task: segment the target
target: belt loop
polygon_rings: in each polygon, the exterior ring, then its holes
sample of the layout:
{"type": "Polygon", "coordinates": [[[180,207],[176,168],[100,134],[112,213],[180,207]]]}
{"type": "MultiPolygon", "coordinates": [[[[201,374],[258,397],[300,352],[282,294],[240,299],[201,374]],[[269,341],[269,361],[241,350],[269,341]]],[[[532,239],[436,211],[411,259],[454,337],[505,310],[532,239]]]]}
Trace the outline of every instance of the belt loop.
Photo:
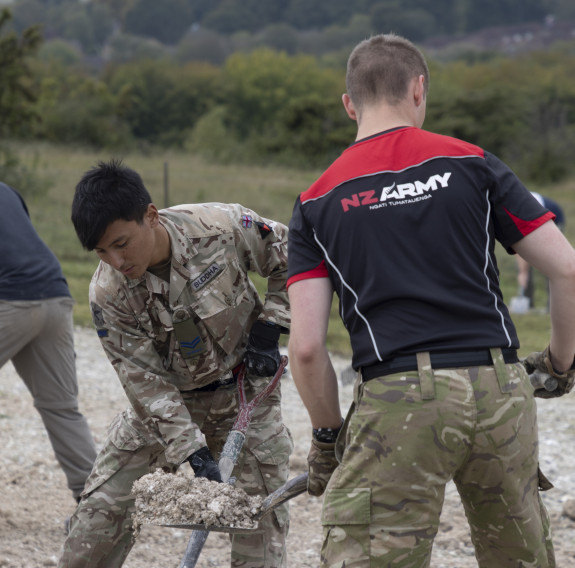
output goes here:
{"type": "Polygon", "coordinates": [[[432,400],[435,398],[433,370],[431,364],[429,352],[420,352],[416,354],[420,385],[421,392],[423,400],[432,400]]]}
{"type": "Polygon", "coordinates": [[[490,350],[492,361],[500,388],[500,391],[504,394],[509,393],[510,390],[508,386],[509,384],[509,378],[506,367],[506,365],[501,348],[490,348],[490,350]]]}
{"type": "Polygon", "coordinates": [[[353,387],[353,401],[356,405],[360,403],[359,402],[361,391],[363,383],[362,368],[356,374],[356,376],[353,387]]]}

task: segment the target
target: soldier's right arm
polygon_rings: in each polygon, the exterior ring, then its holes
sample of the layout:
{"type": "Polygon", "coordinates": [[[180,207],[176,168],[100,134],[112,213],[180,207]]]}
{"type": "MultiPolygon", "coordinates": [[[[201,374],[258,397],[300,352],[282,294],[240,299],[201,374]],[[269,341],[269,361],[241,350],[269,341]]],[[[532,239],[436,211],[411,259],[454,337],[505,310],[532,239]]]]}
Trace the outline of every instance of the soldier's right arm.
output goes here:
{"type": "Polygon", "coordinates": [[[93,282],[90,288],[90,299],[94,323],[105,352],[117,373],[126,394],[135,412],[151,433],[165,448],[165,454],[168,462],[179,465],[193,453],[206,445],[206,440],[200,429],[192,420],[178,388],[170,382],[159,355],[151,338],[139,328],[135,315],[131,310],[127,301],[122,301],[122,294],[110,294],[93,282]]]}

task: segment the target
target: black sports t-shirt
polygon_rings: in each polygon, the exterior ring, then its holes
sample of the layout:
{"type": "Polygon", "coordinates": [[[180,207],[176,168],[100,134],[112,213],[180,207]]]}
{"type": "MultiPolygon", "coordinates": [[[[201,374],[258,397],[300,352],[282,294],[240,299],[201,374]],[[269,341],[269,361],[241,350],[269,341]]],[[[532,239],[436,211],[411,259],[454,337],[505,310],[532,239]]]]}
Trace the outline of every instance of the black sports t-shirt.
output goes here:
{"type": "Polygon", "coordinates": [[[288,286],[299,280],[317,277],[329,277],[340,300],[340,314],[351,337],[354,368],[370,365],[399,353],[501,347],[520,347],[516,332],[502,297],[494,248],[496,239],[511,253],[513,244],[554,216],[540,205],[508,167],[494,156],[471,144],[411,127],[389,131],[357,142],[348,148],[296,202],[290,224],[288,256],[289,270],[288,286]]]}

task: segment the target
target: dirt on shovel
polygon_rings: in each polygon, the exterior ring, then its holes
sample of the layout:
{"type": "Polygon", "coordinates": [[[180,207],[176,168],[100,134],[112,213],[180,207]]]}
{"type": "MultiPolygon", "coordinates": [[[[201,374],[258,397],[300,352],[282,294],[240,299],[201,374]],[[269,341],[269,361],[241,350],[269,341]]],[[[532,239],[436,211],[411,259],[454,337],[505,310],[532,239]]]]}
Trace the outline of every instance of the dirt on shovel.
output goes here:
{"type": "Polygon", "coordinates": [[[142,525],[149,524],[188,529],[232,533],[253,532],[258,530],[259,520],[280,504],[304,492],[307,488],[307,473],[293,478],[266,498],[259,496],[250,496],[242,489],[226,483],[220,483],[186,474],[168,474],[159,469],[155,472],[144,476],[134,483],[132,490],[136,500],[136,512],[133,518],[135,530],[139,531],[142,525]]]}

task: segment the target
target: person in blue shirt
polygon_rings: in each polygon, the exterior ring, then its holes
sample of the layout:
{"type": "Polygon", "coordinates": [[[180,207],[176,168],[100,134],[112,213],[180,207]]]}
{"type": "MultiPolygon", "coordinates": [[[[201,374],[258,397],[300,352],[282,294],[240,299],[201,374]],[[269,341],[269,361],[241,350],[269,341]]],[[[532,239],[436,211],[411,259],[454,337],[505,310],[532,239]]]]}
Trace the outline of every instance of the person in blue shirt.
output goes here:
{"type": "Polygon", "coordinates": [[[0,368],[10,361],[28,389],[44,424],[56,458],[65,474],[68,486],[78,502],[86,480],[91,471],[96,455],[96,449],[89,426],[78,405],[78,385],[75,363],[73,319],[73,301],[58,259],[42,240],[32,224],[26,204],[20,194],[8,185],[0,182],[0,306],[0,368]]]}

